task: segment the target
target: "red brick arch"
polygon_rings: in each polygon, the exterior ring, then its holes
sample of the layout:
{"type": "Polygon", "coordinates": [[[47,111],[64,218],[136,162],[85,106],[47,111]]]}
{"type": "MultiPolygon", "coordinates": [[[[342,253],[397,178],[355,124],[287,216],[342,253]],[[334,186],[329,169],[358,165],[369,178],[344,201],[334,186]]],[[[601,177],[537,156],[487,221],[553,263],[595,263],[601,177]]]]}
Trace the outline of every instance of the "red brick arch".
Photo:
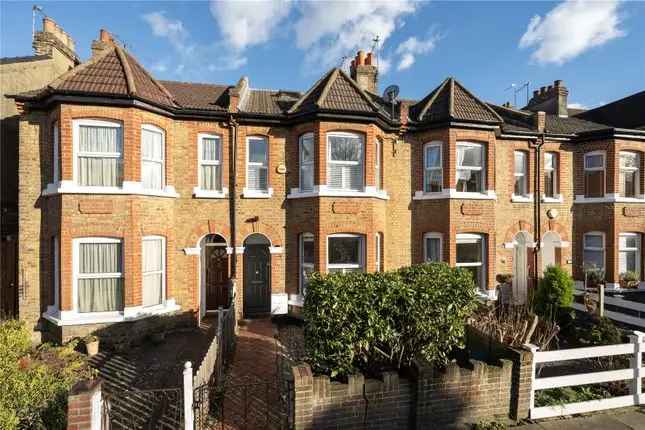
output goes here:
{"type": "Polygon", "coordinates": [[[566,228],[556,221],[554,220],[549,220],[545,224],[543,228],[543,233],[546,233],[548,231],[553,231],[558,233],[561,241],[570,241],[568,232],[567,232],[566,228]]]}
{"type": "Polygon", "coordinates": [[[196,225],[192,230],[189,237],[189,242],[187,245],[195,246],[199,246],[199,242],[205,235],[210,234],[218,234],[222,236],[230,246],[230,230],[228,226],[220,222],[212,220],[207,220],[196,225]]]}
{"type": "Polygon", "coordinates": [[[282,236],[278,230],[273,226],[260,221],[256,222],[246,222],[240,223],[238,236],[241,240],[238,246],[242,246],[244,241],[250,234],[257,233],[262,234],[268,238],[272,246],[282,246],[282,236]]]}
{"type": "Polygon", "coordinates": [[[527,232],[533,236],[534,236],[534,229],[532,224],[522,220],[511,225],[507,230],[504,239],[504,243],[512,242],[514,238],[519,232],[523,231],[527,232]]]}

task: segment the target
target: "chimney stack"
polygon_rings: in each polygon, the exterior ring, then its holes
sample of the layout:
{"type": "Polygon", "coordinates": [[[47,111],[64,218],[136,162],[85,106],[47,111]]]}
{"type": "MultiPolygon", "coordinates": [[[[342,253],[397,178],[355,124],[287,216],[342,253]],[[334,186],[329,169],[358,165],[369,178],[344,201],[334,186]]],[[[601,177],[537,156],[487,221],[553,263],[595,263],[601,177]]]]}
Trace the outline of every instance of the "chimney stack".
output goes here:
{"type": "Polygon", "coordinates": [[[35,33],[33,39],[32,44],[35,55],[53,55],[53,49],[62,54],[78,65],[80,61],[75,51],[75,43],[71,36],[64,31],[51,17],[44,17],[42,21],[42,30],[35,33]]]}
{"type": "Polygon", "coordinates": [[[352,79],[356,81],[359,87],[363,90],[376,94],[378,90],[377,86],[378,80],[378,71],[376,66],[372,64],[373,62],[373,53],[370,52],[366,54],[364,51],[360,50],[352,62],[350,68],[350,74],[352,79]]]}
{"type": "Polygon", "coordinates": [[[107,49],[111,48],[115,44],[113,36],[105,29],[100,29],[99,36],[98,40],[93,40],[91,47],[92,53],[92,57],[94,57],[102,52],[107,49]]]}
{"type": "Polygon", "coordinates": [[[567,107],[568,97],[568,91],[562,80],[555,80],[553,85],[543,86],[533,92],[533,97],[524,109],[535,112],[539,111],[543,111],[547,114],[557,115],[563,117],[568,117],[568,111],[567,107]]]}

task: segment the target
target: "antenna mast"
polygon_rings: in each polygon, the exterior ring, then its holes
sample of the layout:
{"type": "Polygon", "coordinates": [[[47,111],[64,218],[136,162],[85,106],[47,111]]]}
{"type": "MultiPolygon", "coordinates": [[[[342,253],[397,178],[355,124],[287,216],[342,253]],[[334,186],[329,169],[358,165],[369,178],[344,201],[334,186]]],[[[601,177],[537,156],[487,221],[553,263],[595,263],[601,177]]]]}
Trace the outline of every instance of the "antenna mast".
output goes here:
{"type": "Polygon", "coordinates": [[[377,71],[378,71],[379,62],[378,59],[378,50],[380,39],[380,38],[378,34],[372,40],[373,43],[371,51],[375,55],[377,71]]]}
{"type": "Polygon", "coordinates": [[[44,15],[42,7],[33,4],[32,9],[32,41],[33,41],[35,37],[36,21],[36,16],[37,12],[43,13],[43,15],[44,15]]]}

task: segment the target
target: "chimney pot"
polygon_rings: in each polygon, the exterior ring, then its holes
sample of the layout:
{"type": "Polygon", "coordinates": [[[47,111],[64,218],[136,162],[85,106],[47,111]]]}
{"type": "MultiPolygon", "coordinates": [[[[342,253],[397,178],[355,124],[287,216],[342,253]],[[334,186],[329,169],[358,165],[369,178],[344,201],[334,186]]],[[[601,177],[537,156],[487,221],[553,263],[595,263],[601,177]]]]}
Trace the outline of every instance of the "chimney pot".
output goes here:
{"type": "Polygon", "coordinates": [[[554,82],[554,86],[556,87],[560,87],[563,86],[563,81],[561,80],[555,80],[554,82]]]}
{"type": "Polygon", "coordinates": [[[551,92],[553,88],[553,87],[552,85],[549,85],[547,89],[548,92],[551,92]]]}
{"type": "Polygon", "coordinates": [[[54,20],[49,17],[44,17],[43,20],[43,31],[49,33],[54,33],[56,30],[56,24],[54,20]]]}
{"type": "Polygon", "coordinates": [[[533,97],[537,97],[539,94],[539,90],[534,90],[533,93],[533,97]]]}
{"type": "Polygon", "coordinates": [[[367,55],[365,62],[366,65],[372,65],[372,60],[373,56],[372,52],[369,52],[367,55]]]}
{"type": "Polygon", "coordinates": [[[365,53],[363,50],[359,50],[358,53],[357,57],[358,61],[357,60],[357,65],[364,65],[365,63],[365,53]]]}
{"type": "Polygon", "coordinates": [[[113,38],[111,34],[106,30],[104,29],[100,29],[99,40],[103,42],[113,43],[113,38]]]}
{"type": "Polygon", "coordinates": [[[544,86],[540,87],[540,93],[541,95],[545,93],[546,92],[546,88],[547,87],[544,86]]]}

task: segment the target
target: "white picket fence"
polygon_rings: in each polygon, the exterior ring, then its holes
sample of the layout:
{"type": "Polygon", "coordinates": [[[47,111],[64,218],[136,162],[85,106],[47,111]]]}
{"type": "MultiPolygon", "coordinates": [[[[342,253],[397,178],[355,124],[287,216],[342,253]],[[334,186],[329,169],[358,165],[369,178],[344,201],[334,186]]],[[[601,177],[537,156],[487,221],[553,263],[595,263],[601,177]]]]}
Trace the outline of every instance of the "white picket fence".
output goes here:
{"type": "Polygon", "coordinates": [[[533,353],[532,389],[530,400],[530,419],[536,419],[591,412],[623,407],[645,404],[645,398],[642,381],[645,376],[645,367],[643,367],[643,358],[645,333],[635,331],[630,337],[631,343],[550,351],[538,351],[534,345],[526,345],[533,353]],[[630,394],[604,399],[594,400],[551,406],[535,407],[535,395],[536,391],[554,388],[576,386],[626,380],[631,380],[630,394]],[[536,372],[540,364],[580,359],[624,355],[631,355],[629,368],[588,373],[549,377],[537,377],[536,372]]]}
{"type": "MultiPolygon", "coordinates": [[[[610,310],[604,309],[604,316],[616,321],[628,324],[636,327],[645,328],[645,304],[631,301],[605,294],[604,299],[604,305],[610,305],[638,312],[638,316],[631,315],[615,310],[610,310]]],[[[572,307],[577,310],[586,311],[584,304],[573,302],[572,307]]],[[[585,294],[584,290],[577,289],[573,291],[575,296],[581,296],[585,294]]],[[[593,300],[598,301],[598,293],[590,293],[593,300]]]]}

